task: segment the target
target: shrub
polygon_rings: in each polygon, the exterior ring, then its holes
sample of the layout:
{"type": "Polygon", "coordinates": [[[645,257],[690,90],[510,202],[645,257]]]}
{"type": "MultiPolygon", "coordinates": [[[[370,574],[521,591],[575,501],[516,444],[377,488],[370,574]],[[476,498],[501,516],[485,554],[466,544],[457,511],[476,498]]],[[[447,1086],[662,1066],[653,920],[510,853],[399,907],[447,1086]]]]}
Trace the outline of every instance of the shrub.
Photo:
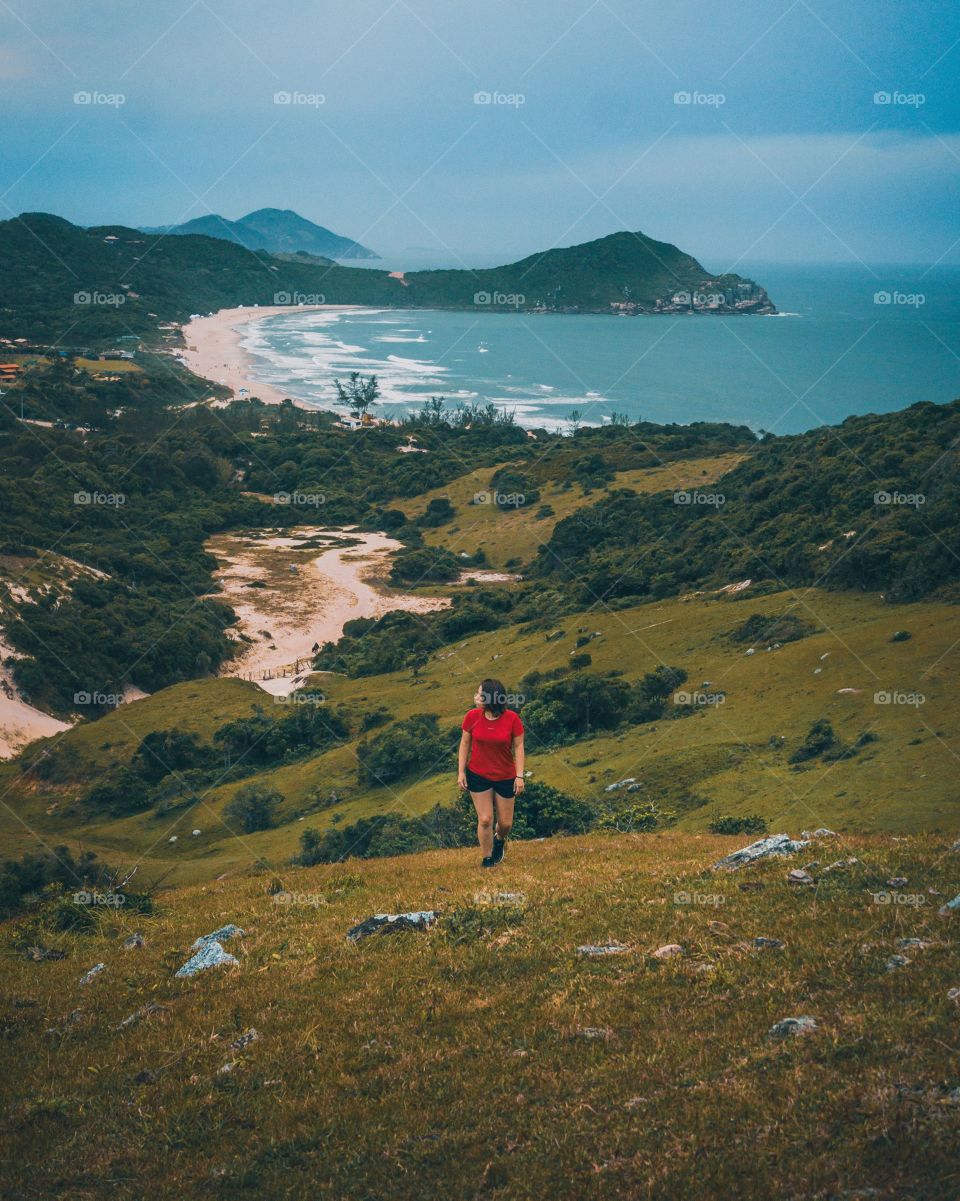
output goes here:
{"type": "Polygon", "coordinates": [[[210,750],[202,745],[194,734],[184,732],[177,729],[152,731],[143,738],[131,761],[131,769],[152,785],[172,772],[201,767],[210,761],[210,750]]]}
{"type": "Polygon", "coordinates": [[[245,833],[252,833],[268,829],[276,824],[276,810],[283,800],[282,793],[258,784],[252,783],[241,788],[224,810],[225,819],[240,826],[245,833]]]}
{"type": "Polygon", "coordinates": [[[839,745],[831,723],[826,719],[818,719],[811,727],[802,745],[791,754],[788,761],[792,764],[798,764],[820,756],[839,745]]]}
{"type": "Polygon", "coordinates": [[[758,815],[744,816],[733,816],[727,815],[716,819],[709,824],[708,828],[711,833],[727,835],[750,834],[761,834],[766,832],[767,828],[766,819],[758,815]]]}
{"type": "Polygon", "coordinates": [[[754,613],[728,634],[730,640],[736,643],[785,643],[801,639],[816,632],[817,626],[811,621],[790,612],[775,618],[758,613],[754,613]]]}
{"type": "Polygon", "coordinates": [[[435,774],[450,767],[449,761],[458,736],[456,732],[441,733],[437,714],[421,714],[396,723],[382,733],[360,743],[357,749],[358,777],[361,785],[387,785],[415,773],[421,776],[435,774]]]}

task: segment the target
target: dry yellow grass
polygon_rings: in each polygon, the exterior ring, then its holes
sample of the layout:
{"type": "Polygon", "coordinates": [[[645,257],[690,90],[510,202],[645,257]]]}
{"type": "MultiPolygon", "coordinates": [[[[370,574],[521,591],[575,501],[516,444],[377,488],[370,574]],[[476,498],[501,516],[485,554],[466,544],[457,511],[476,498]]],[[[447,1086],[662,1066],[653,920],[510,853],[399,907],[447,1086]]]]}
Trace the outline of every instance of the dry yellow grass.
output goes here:
{"type": "Polygon", "coordinates": [[[935,908],[957,890],[957,857],[942,838],[859,837],[824,840],[792,860],[771,861],[734,875],[709,873],[709,864],[749,839],[674,834],[582,837],[513,845],[497,872],[481,872],[475,851],[455,851],[279,873],[288,902],[275,902],[267,875],[162,893],[152,918],[108,910],[95,934],[65,936],[34,916],[3,926],[4,1135],[7,1197],[70,1197],[79,1201],[213,1197],[400,1199],[490,1197],[506,1201],[624,1197],[662,1200],[855,1197],[930,1199],[959,1196],[956,1005],[946,994],[960,983],[955,919],[938,918],[935,908]],[[225,944],[240,963],[190,980],[173,979],[193,940],[230,921],[247,933],[225,944]],[[375,911],[442,910],[435,929],[348,943],[346,930],[375,911]],[[799,890],[785,883],[789,867],[853,856],[860,863],[799,890]],[[817,1018],[817,1031],[778,1042],[767,1034],[774,1021],[801,1014],[817,1018]],[[16,947],[36,942],[68,952],[61,962],[29,962],[16,947]],[[578,944],[625,943],[627,952],[598,960],[576,956],[578,944]],[[525,893],[520,905],[477,902],[478,890],[525,893]],[[908,877],[895,902],[876,901],[893,875],[908,877]],[[137,927],[147,938],[143,950],[122,950],[122,938],[137,927]],[[658,961],[650,953],[669,942],[685,948],[677,959],[658,961]],[[77,981],[97,961],[107,968],[86,987],[77,981]],[[121,1029],[123,1019],[150,1004],[161,1007],[121,1029]],[[240,1051],[230,1045],[252,1027],[259,1037],[240,1051]],[[756,936],[780,939],[781,949],[756,949],[756,936]],[[889,956],[901,953],[912,962],[887,971],[889,956]],[[922,950],[898,946],[907,936],[928,941],[922,950]]]}

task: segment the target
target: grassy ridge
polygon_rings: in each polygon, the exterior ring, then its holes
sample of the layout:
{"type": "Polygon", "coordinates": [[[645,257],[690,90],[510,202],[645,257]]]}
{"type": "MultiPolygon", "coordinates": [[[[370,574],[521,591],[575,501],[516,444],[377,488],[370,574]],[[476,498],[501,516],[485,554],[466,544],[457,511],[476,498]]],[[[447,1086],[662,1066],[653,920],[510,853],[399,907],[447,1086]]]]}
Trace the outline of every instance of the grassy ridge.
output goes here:
{"type": "Polygon", "coordinates": [[[416,1199],[430,1196],[527,1201],[561,1195],[688,1201],[689,1197],[811,1198],[864,1195],[930,1201],[960,1192],[956,1153],[956,1062],[943,1054],[955,1042],[956,931],[934,909],[956,890],[956,862],[943,839],[864,837],[825,840],[793,860],[769,862],[733,876],[710,874],[708,865],[747,839],[672,834],[570,838],[512,846],[497,873],[480,872],[474,851],[440,852],[363,864],[282,872],[286,904],[269,895],[270,876],[164,893],[154,918],[107,912],[99,932],[82,936],[47,932],[25,920],[5,928],[3,1023],[7,1069],[3,1075],[8,1195],[140,1198],[263,1196],[416,1199]],[[184,982],[172,979],[193,939],[231,921],[247,932],[227,944],[240,963],[184,982]],[[434,930],[348,944],[345,931],[372,912],[441,909],[434,930]],[[785,883],[790,866],[854,856],[860,863],[805,890],[785,883]],[[774,1021],[801,1014],[817,1018],[816,1032],[778,1042],[767,1035],[774,1021]],[[28,963],[13,944],[38,940],[68,953],[61,962],[28,963]],[[610,939],[626,944],[627,953],[603,959],[577,958],[576,946],[610,939]],[[911,904],[877,903],[893,875],[907,876],[911,904]],[[520,905],[485,903],[477,891],[492,889],[526,894],[520,905]],[[122,951],[120,939],[137,927],[147,938],[143,950],[122,951]],[[657,961],[650,953],[669,942],[685,948],[679,958],[657,961]],[[161,1007],[121,1030],[120,1022],[148,1003],[161,1007]],[[77,980],[96,961],[107,969],[86,987],[77,980]],[[229,1045],[252,1027],[259,1037],[239,1051],[229,1045]],[[781,940],[782,949],[754,949],[756,936],[781,940]],[[900,951],[903,937],[921,937],[930,946],[900,951]],[[884,966],[898,952],[913,962],[890,972],[884,966]],[[758,881],[761,891],[741,892],[742,880],[758,881]]]}

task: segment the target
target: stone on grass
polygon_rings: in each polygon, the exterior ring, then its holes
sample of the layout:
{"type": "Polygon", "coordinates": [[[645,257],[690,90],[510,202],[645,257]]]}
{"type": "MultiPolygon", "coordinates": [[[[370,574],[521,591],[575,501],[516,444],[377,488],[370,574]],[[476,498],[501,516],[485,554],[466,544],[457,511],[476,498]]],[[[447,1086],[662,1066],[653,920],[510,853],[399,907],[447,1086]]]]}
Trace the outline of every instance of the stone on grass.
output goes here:
{"type": "Polygon", "coordinates": [[[888,879],[886,882],[889,887],[898,889],[907,886],[909,880],[905,877],[899,876],[895,876],[888,879]]]}
{"type": "Polygon", "coordinates": [[[826,874],[837,871],[844,870],[857,864],[860,860],[852,858],[838,860],[828,865],[822,870],[822,874],[826,874]]]}
{"type": "Polygon", "coordinates": [[[801,838],[806,839],[811,839],[833,837],[837,837],[836,833],[825,827],[821,827],[811,831],[801,831],[801,838]]]}
{"type": "Polygon", "coordinates": [[[810,885],[814,884],[814,879],[806,870],[800,869],[792,869],[787,876],[787,882],[792,885],[810,885]]]}
{"type": "Polygon", "coordinates": [[[437,911],[418,911],[396,914],[375,914],[350,929],[346,937],[352,942],[356,942],[363,938],[379,933],[391,934],[403,930],[427,930],[434,924],[438,916],[437,911]]]}
{"type": "Polygon", "coordinates": [[[607,1027],[600,1028],[590,1027],[578,1027],[575,1032],[575,1036],[590,1041],[605,1041],[610,1039],[613,1033],[611,1029],[607,1027]]]}
{"type": "Polygon", "coordinates": [[[190,948],[191,951],[196,951],[214,942],[220,943],[236,936],[243,936],[244,930],[233,924],[228,924],[210,933],[197,938],[190,948]]]}
{"type": "Polygon", "coordinates": [[[127,937],[122,945],[124,950],[139,949],[145,945],[145,940],[141,932],[137,931],[127,937]]]}
{"type": "Polygon", "coordinates": [[[185,978],[194,976],[202,971],[219,966],[233,966],[238,965],[238,960],[232,955],[226,952],[218,941],[205,942],[202,946],[175,974],[175,978],[185,978]]]}
{"type": "Polygon", "coordinates": [[[97,963],[86,972],[79,982],[82,986],[90,983],[101,973],[105,970],[106,965],[103,963],[97,963]]]}
{"type": "Polygon", "coordinates": [[[888,959],[885,966],[887,971],[895,970],[909,965],[911,961],[906,957],[899,954],[895,954],[888,959]]]}
{"type": "Polygon", "coordinates": [[[41,945],[31,945],[25,949],[24,954],[26,958],[35,962],[52,961],[62,960],[66,958],[67,952],[59,949],[47,948],[41,945]]]}
{"type": "Polygon", "coordinates": [[[793,840],[786,834],[773,834],[758,840],[741,849],[726,856],[713,865],[713,870],[723,869],[733,871],[767,857],[793,854],[809,844],[807,839],[793,840]]]}
{"type": "Polygon", "coordinates": [[[914,948],[920,950],[927,948],[931,943],[917,937],[906,937],[897,940],[897,946],[904,949],[909,948],[914,948]]]}
{"type": "Polygon", "coordinates": [[[684,954],[684,948],[679,944],[667,944],[658,948],[652,952],[652,957],[659,960],[670,959],[680,955],[684,954]]]}
{"type": "Polygon", "coordinates": [[[948,989],[947,998],[955,1002],[960,1003],[960,987],[956,987],[949,990],[948,989]]]}
{"type": "Polygon", "coordinates": [[[938,911],[938,916],[947,916],[960,910],[960,893],[950,901],[944,904],[938,911]]]}
{"type": "Polygon", "coordinates": [[[238,1037],[229,1045],[229,1049],[236,1051],[242,1050],[249,1045],[259,1039],[259,1035],[256,1029],[251,1027],[238,1037]]]}
{"type": "Polygon", "coordinates": [[[116,1028],[118,1031],[129,1027],[138,1023],[139,1021],[153,1013],[163,1010],[165,1006],[151,1002],[142,1006],[137,1010],[126,1018],[122,1020],[116,1028]]]}
{"type": "Polygon", "coordinates": [[[577,955],[584,957],[614,955],[624,953],[629,949],[626,945],[614,942],[596,945],[581,945],[576,948],[577,955]]]}
{"type": "Polygon", "coordinates": [[[789,1017],[780,1020],[773,1025],[768,1032],[769,1037],[781,1039],[812,1032],[818,1028],[817,1020],[810,1016],[804,1015],[797,1017],[789,1017]]]}
{"type": "Polygon", "coordinates": [[[753,946],[759,949],[782,949],[785,945],[781,940],[764,936],[758,936],[753,939],[753,946]]]}
{"type": "Polygon", "coordinates": [[[605,786],[604,791],[606,793],[610,793],[637,783],[635,777],[628,777],[605,786]]]}

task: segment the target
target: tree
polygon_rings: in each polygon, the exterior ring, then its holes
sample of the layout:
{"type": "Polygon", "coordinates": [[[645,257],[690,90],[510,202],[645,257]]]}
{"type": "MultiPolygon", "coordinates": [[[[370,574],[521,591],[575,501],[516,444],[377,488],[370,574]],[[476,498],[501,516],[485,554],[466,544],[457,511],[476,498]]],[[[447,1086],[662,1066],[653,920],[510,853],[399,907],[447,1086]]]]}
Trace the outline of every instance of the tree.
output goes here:
{"type": "Polygon", "coordinates": [[[377,400],[381,393],[376,375],[372,375],[365,380],[358,372],[352,372],[345,386],[337,377],[334,382],[339,402],[348,406],[352,416],[362,418],[377,400]]]}
{"type": "Polygon", "coordinates": [[[276,790],[257,784],[249,784],[240,789],[224,811],[224,816],[228,822],[234,822],[241,826],[245,833],[251,833],[271,828],[275,823],[277,806],[283,801],[283,795],[276,790]]]}

